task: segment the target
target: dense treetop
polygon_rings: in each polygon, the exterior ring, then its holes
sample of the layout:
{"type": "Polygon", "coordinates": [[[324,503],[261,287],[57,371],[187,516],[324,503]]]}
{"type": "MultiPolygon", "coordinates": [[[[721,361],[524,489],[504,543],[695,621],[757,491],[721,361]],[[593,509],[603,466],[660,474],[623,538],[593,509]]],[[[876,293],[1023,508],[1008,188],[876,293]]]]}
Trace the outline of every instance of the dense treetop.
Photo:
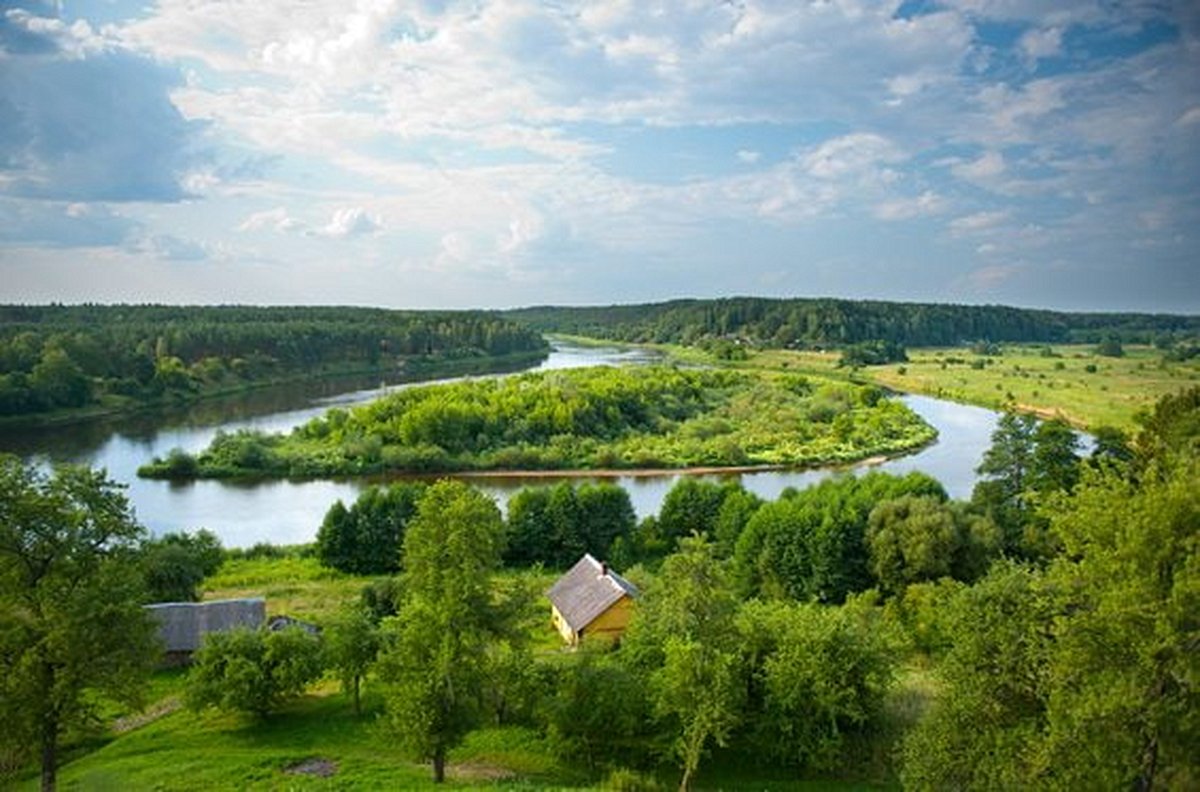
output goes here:
{"type": "Polygon", "coordinates": [[[881,339],[908,346],[950,346],[980,339],[1010,342],[1098,341],[1108,337],[1145,343],[1160,337],[1189,336],[1200,333],[1200,317],[1144,314],[1074,313],[988,305],[982,306],[798,298],[790,299],[734,297],[702,300],[688,299],[652,304],[576,307],[532,307],[505,312],[505,316],[545,332],[558,332],[634,342],[695,343],[707,338],[738,337],[768,347],[837,346],[881,339]]]}
{"type": "Polygon", "coordinates": [[[11,306],[0,306],[0,415],[17,415],[131,399],[139,402],[262,381],[297,373],[312,374],[327,370],[393,370],[413,359],[499,356],[543,352],[547,346],[537,333],[488,312],[401,311],[338,307],[262,307],[224,306],[190,307],[149,305],[11,306]]]}

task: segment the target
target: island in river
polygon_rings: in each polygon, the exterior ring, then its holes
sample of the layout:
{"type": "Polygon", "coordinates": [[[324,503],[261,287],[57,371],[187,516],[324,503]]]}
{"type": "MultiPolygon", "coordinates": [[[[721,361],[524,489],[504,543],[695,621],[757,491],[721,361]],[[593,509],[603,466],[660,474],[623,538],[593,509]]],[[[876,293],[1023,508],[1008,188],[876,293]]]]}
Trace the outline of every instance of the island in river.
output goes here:
{"type": "Polygon", "coordinates": [[[140,468],[139,475],[155,478],[300,478],[391,473],[441,473],[489,470],[599,470],[776,467],[805,467],[909,452],[934,441],[937,432],[899,401],[889,400],[878,387],[784,374],[723,370],[691,370],[657,366],[631,369],[601,368],[526,374],[502,379],[483,379],[410,388],[351,410],[333,409],[283,435],[248,431],[219,434],[207,448],[194,455],[177,450],[140,468]]]}

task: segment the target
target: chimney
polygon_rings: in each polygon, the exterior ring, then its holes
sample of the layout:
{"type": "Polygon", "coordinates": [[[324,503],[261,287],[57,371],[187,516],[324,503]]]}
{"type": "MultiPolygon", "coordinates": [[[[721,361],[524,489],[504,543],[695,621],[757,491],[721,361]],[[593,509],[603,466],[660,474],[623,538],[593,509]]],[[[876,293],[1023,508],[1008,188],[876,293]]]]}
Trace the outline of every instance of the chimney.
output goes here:
{"type": "Polygon", "coordinates": [[[602,577],[608,574],[608,567],[607,562],[601,561],[600,566],[600,576],[602,577]]]}

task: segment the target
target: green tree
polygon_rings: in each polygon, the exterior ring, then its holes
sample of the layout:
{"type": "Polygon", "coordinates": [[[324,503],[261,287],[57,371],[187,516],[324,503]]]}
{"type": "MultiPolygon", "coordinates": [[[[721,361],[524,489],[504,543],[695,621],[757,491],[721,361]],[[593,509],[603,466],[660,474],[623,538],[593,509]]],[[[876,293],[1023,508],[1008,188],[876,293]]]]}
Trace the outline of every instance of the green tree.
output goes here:
{"type": "Polygon", "coordinates": [[[725,485],[702,481],[692,476],[682,476],[666,495],[658,516],[658,528],[662,536],[669,539],[678,539],[697,533],[713,536],[721,508],[727,496],[739,486],[735,484],[725,485]]]}
{"type": "Polygon", "coordinates": [[[576,490],[583,524],[584,543],[587,552],[598,558],[608,558],[612,544],[616,539],[631,537],[636,525],[636,516],[628,492],[622,487],[613,483],[585,483],[576,490]]]}
{"type": "Polygon", "coordinates": [[[906,495],[924,496],[945,500],[945,491],[938,482],[925,474],[913,473],[900,477],[876,471],[858,478],[851,476],[828,480],[800,492],[791,493],[756,510],[734,547],[734,573],[740,591],[747,596],[788,597],[799,600],[835,603],[843,601],[849,594],[869,588],[872,584],[866,535],[870,513],[879,503],[906,495]]]}
{"type": "Polygon", "coordinates": [[[1034,435],[1037,425],[1036,419],[1031,416],[1008,412],[1001,416],[991,438],[992,442],[976,472],[982,477],[973,490],[972,501],[979,509],[988,512],[1005,533],[1005,550],[1015,550],[1020,546],[1022,531],[1031,511],[1027,498],[1027,491],[1034,452],[1034,435]]]}
{"type": "Polygon", "coordinates": [[[970,514],[958,505],[947,503],[935,497],[905,496],[880,503],[870,513],[866,536],[872,574],[886,592],[901,593],[911,583],[936,580],[946,576],[970,582],[981,574],[990,560],[1000,549],[998,531],[988,518],[970,514]]]}
{"type": "Polygon", "coordinates": [[[1124,351],[1120,339],[1114,334],[1107,334],[1096,347],[1096,354],[1109,357],[1123,357],[1124,351]]]}
{"type": "Polygon", "coordinates": [[[40,746],[43,790],[55,788],[59,741],[69,729],[89,722],[99,693],[135,704],[159,651],[153,621],[140,606],[144,595],[135,551],[144,531],[134,520],[125,496],[102,472],[76,467],[59,467],[49,477],[12,456],[0,455],[0,712],[6,736],[22,746],[40,746]]]}
{"type": "Polygon", "coordinates": [[[352,696],[355,716],[361,714],[360,690],[362,682],[375,663],[382,646],[381,629],[369,610],[357,603],[342,609],[324,631],[325,665],[338,674],[344,692],[352,696]]]}
{"type": "Polygon", "coordinates": [[[565,759],[584,758],[589,768],[595,770],[601,762],[619,762],[639,758],[649,741],[644,729],[651,716],[644,690],[637,677],[620,659],[619,654],[604,651],[585,642],[580,650],[566,657],[552,669],[552,691],[544,707],[546,731],[554,750],[565,759]]]}
{"type": "Polygon", "coordinates": [[[420,757],[432,760],[434,781],[444,781],[446,753],[481,721],[487,649],[498,628],[489,579],[500,563],[504,534],[499,512],[490,498],[460,482],[442,481],[429,488],[418,504],[417,514],[409,524],[404,541],[404,601],[393,627],[390,645],[379,660],[378,675],[385,684],[386,719],[403,744],[420,757]]]}
{"type": "Polygon", "coordinates": [[[391,574],[399,570],[405,527],[416,511],[416,505],[426,486],[418,482],[404,482],[385,487],[370,487],[361,493],[349,509],[339,499],[327,512],[317,535],[317,555],[323,565],[352,574],[391,574]]]}
{"type": "Polygon", "coordinates": [[[65,351],[58,347],[48,345],[43,352],[40,362],[33,368],[29,381],[37,398],[50,407],[77,407],[85,405],[90,399],[91,393],[89,381],[80,368],[65,351]]]}
{"type": "Polygon", "coordinates": [[[742,607],[737,619],[753,685],[747,716],[752,747],[788,767],[828,771],[843,759],[848,740],[879,726],[883,716],[884,695],[892,679],[892,649],[875,617],[864,618],[874,610],[847,605],[843,606],[751,601],[742,607]]]}
{"type": "Polygon", "coordinates": [[[203,580],[217,571],[224,559],[224,552],[218,538],[211,532],[202,529],[192,536],[184,532],[167,534],[144,543],[142,547],[142,562],[145,576],[148,602],[164,602],[196,601],[200,599],[199,587],[203,580]]]}
{"type": "Polygon", "coordinates": [[[1041,771],[1039,751],[1046,724],[1046,705],[1049,693],[1050,626],[1058,611],[1038,572],[1006,561],[995,566],[986,577],[954,598],[950,604],[949,627],[952,646],[938,670],[943,689],[931,708],[904,740],[901,779],[907,789],[1022,789],[1031,787],[1041,771]]]}
{"type": "Polygon", "coordinates": [[[277,631],[239,627],[234,629],[206,634],[187,678],[185,700],[190,709],[197,711],[211,706],[222,710],[246,712],[263,719],[288,700],[300,696],[308,685],[319,677],[323,670],[321,642],[319,637],[297,626],[277,631]]]}
{"type": "Polygon", "coordinates": [[[1029,469],[1028,486],[1033,491],[1043,493],[1058,491],[1070,491],[1078,480],[1080,471],[1079,438],[1065,422],[1056,419],[1040,423],[1034,433],[1034,450],[1029,469]]]}
{"type": "Polygon", "coordinates": [[[1064,544],[1064,553],[1051,564],[1046,577],[1063,597],[1049,669],[1052,684],[1047,704],[1046,766],[1056,785],[1068,788],[1193,788],[1200,783],[1200,717],[1200,503],[1200,462],[1192,458],[1161,468],[1135,482],[1112,470],[1086,472],[1074,498],[1062,498],[1052,508],[1052,529],[1064,544]]]}
{"type": "Polygon", "coordinates": [[[944,687],[934,707],[906,740],[904,782],[915,788],[957,788],[1138,789],[1195,787],[1200,775],[1195,746],[1200,740],[1200,665],[1195,648],[1200,644],[1200,533],[1200,462],[1175,459],[1132,479],[1119,467],[1088,468],[1072,494],[1060,493],[1045,506],[1051,529],[1064,549],[1043,572],[1002,563],[975,586],[958,595],[951,608],[953,645],[940,670],[944,687]]]}
{"type": "Polygon", "coordinates": [[[705,537],[698,535],[681,540],[678,552],[666,558],[659,576],[642,598],[622,649],[648,674],[649,689],[657,716],[664,720],[673,735],[673,749],[683,768],[680,789],[687,790],[710,743],[724,745],[741,719],[741,707],[745,691],[735,619],[737,605],[721,562],[705,537]]]}

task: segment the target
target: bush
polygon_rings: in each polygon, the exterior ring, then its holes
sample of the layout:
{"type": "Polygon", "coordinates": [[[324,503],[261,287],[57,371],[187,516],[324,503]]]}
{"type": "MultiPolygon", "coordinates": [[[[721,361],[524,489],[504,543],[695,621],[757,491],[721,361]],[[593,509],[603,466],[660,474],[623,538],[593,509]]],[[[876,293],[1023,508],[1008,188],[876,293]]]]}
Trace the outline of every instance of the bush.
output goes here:
{"type": "Polygon", "coordinates": [[[206,530],[201,530],[193,536],[186,533],[171,533],[145,543],[142,548],[143,564],[148,600],[154,602],[197,601],[200,597],[199,587],[205,578],[215,573],[222,564],[225,555],[217,536],[206,530]]]}
{"type": "Polygon", "coordinates": [[[288,700],[300,696],[308,685],[319,677],[324,669],[320,638],[296,626],[276,632],[240,627],[229,631],[209,633],[196,656],[196,661],[188,676],[185,696],[188,707],[196,711],[209,707],[252,714],[257,717],[265,717],[288,700]]]}

